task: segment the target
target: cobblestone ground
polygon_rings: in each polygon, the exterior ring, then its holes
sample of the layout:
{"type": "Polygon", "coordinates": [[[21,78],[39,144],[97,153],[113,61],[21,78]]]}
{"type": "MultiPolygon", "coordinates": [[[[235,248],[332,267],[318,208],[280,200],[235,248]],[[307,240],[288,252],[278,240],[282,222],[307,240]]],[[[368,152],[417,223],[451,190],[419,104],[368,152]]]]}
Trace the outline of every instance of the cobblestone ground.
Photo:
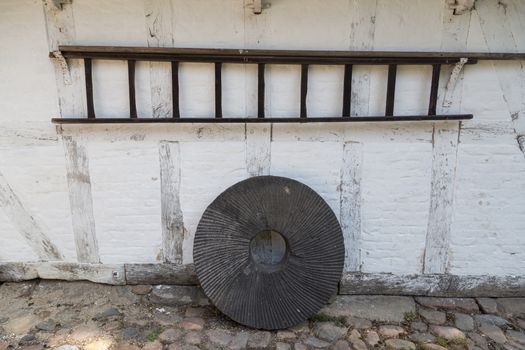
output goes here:
{"type": "Polygon", "coordinates": [[[265,349],[290,350],[319,349],[397,349],[453,350],[525,349],[525,298],[467,298],[463,299],[383,296],[339,296],[311,319],[290,329],[270,332],[254,330],[241,326],[226,318],[211,305],[198,288],[174,286],[108,286],[83,282],[33,281],[24,283],[6,283],[0,286],[0,350],[15,348],[38,350],[46,348],[63,350],[146,349],[192,350],[197,349],[265,349]]]}

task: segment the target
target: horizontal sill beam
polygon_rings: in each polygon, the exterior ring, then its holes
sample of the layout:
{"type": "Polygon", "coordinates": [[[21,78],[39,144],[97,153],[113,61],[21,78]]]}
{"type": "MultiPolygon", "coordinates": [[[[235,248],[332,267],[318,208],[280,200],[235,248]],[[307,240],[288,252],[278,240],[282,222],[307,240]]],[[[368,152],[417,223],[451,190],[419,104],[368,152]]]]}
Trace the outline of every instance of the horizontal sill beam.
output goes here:
{"type": "Polygon", "coordinates": [[[473,118],[473,114],[460,114],[458,115],[408,116],[396,116],[388,117],[382,116],[360,117],[312,117],[304,118],[292,117],[280,118],[276,117],[272,118],[53,118],[52,122],[56,124],[124,124],[147,123],[301,123],[354,122],[399,122],[422,121],[441,121],[468,120],[473,118]]]}

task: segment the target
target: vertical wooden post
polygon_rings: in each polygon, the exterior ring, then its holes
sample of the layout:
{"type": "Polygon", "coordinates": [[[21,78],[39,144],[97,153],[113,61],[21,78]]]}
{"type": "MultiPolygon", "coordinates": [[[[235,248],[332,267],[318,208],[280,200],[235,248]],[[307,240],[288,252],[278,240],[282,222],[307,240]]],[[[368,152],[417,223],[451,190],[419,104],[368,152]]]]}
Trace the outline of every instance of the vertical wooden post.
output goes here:
{"type": "Polygon", "coordinates": [[[135,61],[133,60],[128,60],[128,80],[129,92],[130,118],[137,118],[136,102],[135,85],[135,61]]]}
{"type": "Polygon", "coordinates": [[[216,61],[215,66],[215,117],[218,118],[222,118],[222,63],[216,61]]]}
{"type": "Polygon", "coordinates": [[[180,202],[181,166],[180,146],[178,142],[160,141],[159,146],[160,178],[161,184],[161,211],[162,233],[162,244],[163,260],[167,262],[181,264],[183,259],[183,253],[182,249],[184,237],[184,228],[183,217],[180,202]]]}
{"type": "Polygon", "coordinates": [[[300,106],[300,117],[303,118],[307,118],[307,106],[306,102],[308,85],[308,64],[302,64],[301,67],[301,96],[300,100],[301,105],[300,106]]]}
{"type": "Polygon", "coordinates": [[[430,93],[428,113],[431,116],[436,115],[436,110],[438,94],[439,82],[441,66],[440,64],[435,64],[431,67],[433,67],[432,72],[431,89],[430,93]]]}
{"type": "Polygon", "coordinates": [[[172,114],[173,118],[180,118],[179,99],[179,63],[177,62],[171,62],[172,85],[172,114]]]}
{"type": "Polygon", "coordinates": [[[351,107],[351,101],[352,79],[352,72],[353,66],[350,64],[345,64],[344,69],[344,75],[343,96],[343,100],[342,117],[350,117],[351,107]]]}
{"type": "Polygon", "coordinates": [[[258,113],[257,111],[258,118],[264,118],[265,116],[265,64],[263,63],[259,63],[258,66],[258,113]]]}
{"type": "Polygon", "coordinates": [[[88,118],[95,118],[94,103],[93,98],[93,94],[92,71],[92,62],[90,58],[84,58],[85,77],[86,93],[87,115],[88,118]]]}
{"type": "Polygon", "coordinates": [[[385,116],[393,116],[394,110],[395,88],[396,81],[397,65],[395,64],[390,64],[388,68],[388,79],[387,86],[386,105],[385,116]]]}

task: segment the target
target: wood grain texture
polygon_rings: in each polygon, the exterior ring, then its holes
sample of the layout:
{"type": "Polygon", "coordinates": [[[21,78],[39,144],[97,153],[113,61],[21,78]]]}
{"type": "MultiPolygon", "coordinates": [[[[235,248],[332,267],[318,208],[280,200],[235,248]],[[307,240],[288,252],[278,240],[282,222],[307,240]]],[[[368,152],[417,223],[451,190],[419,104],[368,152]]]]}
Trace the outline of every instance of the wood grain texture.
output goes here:
{"type": "Polygon", "coordinates": [[[245,144],[246,158],[246,168],[249,176],[253,176],[270,175],[271,150],[271,133],[272,125],[266,125],[246,124],[245,134],[246,136],[245,144]]]}
{"type": "Polygon", "coordinates": [[[163,284],[186,285],[198,285],[198,282],[193,264],[182,265],[178,264],[162,263],[164,264],[125,264],[126,276],[126,282],[129,284],[163,284]]]}
{"type": "Polygon", "coordinates": [[[48,279],[66,280],[69,281],[86,280],[94,282],[115,285],[125,285],[125,274],[124,265],[93,264],[83,263],[55,262],[28,262],[26,263],[0,263],[0,281],[23,281],[37,278],[48,279]]]}
{"type": "MultiPolygon", "coordinates": [[[[173,26],[173,8],[171,0],[144,0],[144,6],[147,42],[148,47],[174,47],[173,26]]],[[[172,101],[171,78],[170,63],[149,62],[151,96],[152,114],[154,118],[164,117],[168,117],[172,116],[172,101]]]]}
{"type": "MultiPolygon", "coordinates": [[[[362,1],[356,0],[351,0],[350,37],[349,51],[366,50],[373,50],[374,46],[375,28],[375,19],[377,8],[377,0],[362,1]]],[[[370,76],[371,72],[370,68],[361,66],[355,66],[353,70],[352,83],[351,106],[351,116],[367,116],[369,112],[370,86],[370,76]]]]}
{"type": "MultiPolygon", "coordinates": [[[[443,3],[442,39],[441,46],[441,51],[454,51],[463,52],[467,50],[467,43],[471,19],[471,11],[461,15],[455,15],[453,10],[445,3],[443,3]]],[[[451,85],[447,83],[443,84],[439,91],[441,96],[441,104],[442,110],[436,113],[459,113],[463,87],[464,72],[460,71],[455,83],[451,85]]],[[[446,82],[453,78],[452,74],[455,66],[442,66],[449,69],[442,69],[442,75],[448,75],[448,79],[442,76],[441,82],[446,82]]]]}
{"type": "MultiPolygon", "coordinates": [[[[445,124],[434,124],[432,136],[432,143],[433,147],[432,156],[431,183],[430,204],[424,257],[422,269],[422,273],[445,273],[447,269],[450,246],[450,231],[453,213],[453,202],[460,128],[459,123],[447,123],[445,124]]],[[[444,4],[443,11],[444,11],[441,49],[463,51],[467,48],[468,30],[470,23],[470,12],[460,16],[453,14],[453,10],[444,4]]],[[[440,90],[443,100],[448,96],[449,101],[440,107],[444,112],[459,112],[462,94],[463,78],[462,73],[456,82],[454,90],[450,91],[440,90]]]]}
{"type": "MultiPolygon", "coordinates": [[[[479,15],[480,23],[486,45],[490,52],[495,52],[499,50],[514,52],[518,52],[525,44],[525,23],[522,18],[525,13],[525,3],[521,1],[508,0],[504,2],[494,2],[482,0],[476,3],[476,11],[479,15]]],[[[506,62],[493,61],[494,66],[500,87],[502,92],[515,130],[518,135],[525,135],[525,69],[522,61],[506,62]]]]}
{"type": "Polygon", "coordinates": [[[0,171],[0,208],[18,230],[21,236],[25,239],[28,244],[41,260],[62,260],[63,256],[49,238],[43,231],[36,221],[32,214],[26,209],[21,201],[10,186],[3,174],[0,171]]]}
{"type": "Polygon", "coordinates": [[[425,247],[425,253],[423,269],[423,273],[445,273],[447,270],[448,259],[450,247],[450,230],[453,214],[453,205],[457,160],[458,142],[460,129],[458,123],[447,127],[435,126],[433,132],[433,152],[431,178],[430,206],[425,247]]]}
{"type": "Polygon", "coordinates": [[[516,297],[525,296],[525,276],[499,276],[461,275],[463,276],[444,274],[400,275],[395,275],[387,273],[345,273],[342,278],[340,285],[339,294],[350,294],[403,295],[449,297],[516,297]]]}
{"type": "MultiPolygon", "coordinates": [[[[84,78],[83,74],[84,68],[82,60],[71,60],[66,62],[63,58],[53,58],[59,103],[60,113],[62,117],[79,117],[86,114],[85,108],[84,78]]],[[[75,41],[75,28],[72,4],[63,4],[61,9],[54,6],[49,2],[43,1],[49,51],[55,53],[58,49],[59,45],[69,44],[75,41]]]]}
{"type": "MultiPolygon", "coordinates": [[[[88,162],[84,147],[78,144],[72,137],[63,136],[62,140],[64,147],[70,202],[77,255],[78,261],[94,263],[99,262],[98,249],[95,233],[88,162]]],[[[61,117],[67,118],[85,116],[87,105],[84,99],[84,66],[82,60],[71,60],[66,63],[59,59],[55,59],[55,72],[60,111],[61,117]]],[[[43,3],[46,22],[48,45],[51,52],[57,51],[59,46],[73,42],[76,36],[72,4],[64,4],[60,9],[44,1],[43,3]]]]}
{"type": "Polygon", "coordinates": [[[81,280],[86,280],[94,282],[114,285],[135,284],[164,284],[187,285],[198,285],[198,283],[193,264],[185,265],[163,264],[99,264],[56,262],[12,262],[7,263],[0,263],[0,282],[16,282],[38,278],[74,281],[81,280]]]}
{"type": "Polygon", "coordinates": [[[85,146],[80,143],[78,138],[74,138],[71,136],[63,136],[62,138],[64,147],[68,186],[69,190],[69,196],[73,225],[73,231],[78,261],[84,263],[98,263],[100,262],[93,210],[93,206],[89,168],[89,162],[85,146]]]}
{"type": "Polygon", "coordinates": [[[353,142],[345,142],[343,146],[343,159],[341,173],[340,202],[340,221],[345,243],[345,266],[344,271],[360,271],[361,267],[360,245],[361,237],[361,180],[363,156],[363,147],[361,143],[353,142]]]}
{"type": "Polygon", "coordinates": [[[181,175],[181,166],[180,147],[178,142],[160,141],[159,146],[160,176],[161,182],[161,200],[162,234],[162,243],[163,261],[168,262],[181,264],[183,257],[182,247],[184,236],[184,228],[183,217],[179,198],[181,175]]]}

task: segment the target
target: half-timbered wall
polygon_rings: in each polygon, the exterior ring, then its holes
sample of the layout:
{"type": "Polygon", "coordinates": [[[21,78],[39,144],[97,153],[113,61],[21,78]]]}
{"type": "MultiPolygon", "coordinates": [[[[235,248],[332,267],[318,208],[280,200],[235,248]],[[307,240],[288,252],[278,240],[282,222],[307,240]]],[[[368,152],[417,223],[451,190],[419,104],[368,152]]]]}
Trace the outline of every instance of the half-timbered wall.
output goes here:
{"type": "MultiPolygon", "coordinates": [[[[494,285],[509,289],[525,286],[525,135],[525,72],[522,62],[484,62],[463,67],[455,86],[445,87],[452,68],[442,70],[438,113],[473,113],[475,119],[463,122],[380,123],[376,124],[152,125],[52,126],[50,118],[85,116],[85,93],[82,62],[48,58],[59,44],[274,49],[525,52],[525,2],[518,0],[477,0],[473,9],[456,15],[446,0],[269,0],[261,15],[254,15],[250,0],[78,0],[68,1],[2,0],[0,10],[0,279],[52,278],[85,279],[108,283],[170,282],[191,283],[192,241],[202,211],[223,190],[246,177],[267,174],[291,177],[309,185],[323,197],[338,216],[344,232],[347,253],[342,292],[359,292],[355,285],[374,287],[377,292],[402,292],[428,294],[461,294],[461,290],[489,290],[480,294],[495,294],[494,285]],[[452,278],[455,286],[439,284],[452,278]]],[[[95,109],[98,118],[127,116],[127,70],[125,61],[94,61],[93,70],[95,109]]],[[[138,116],[169,117],[171,112],[171,85],[169,63],[138,63],[136,80],[138,116]]],[[[180,73],[181,115],[198,117],[214,115],[214,72],[212,64],[182,64],[180,73]]],[[[257,66],[227,65],[223,67],[223,115],[234,117],[257,115],[257,66]]],[[[299,112],[300,67],[278,65],[266,67],[266,117],[296,116],[299,112]]],[[[338,116],[341,110],[343,75],[342,67],[314,66],[310,70],[307,103],[309,116],[338,116]]],[[[352,115],[382,115],[386,91],[386,67],[354,67],[352,115]]],[[[426,113],[432,67],[399,67],[395,102],[397,115],[426,113]]]]}

